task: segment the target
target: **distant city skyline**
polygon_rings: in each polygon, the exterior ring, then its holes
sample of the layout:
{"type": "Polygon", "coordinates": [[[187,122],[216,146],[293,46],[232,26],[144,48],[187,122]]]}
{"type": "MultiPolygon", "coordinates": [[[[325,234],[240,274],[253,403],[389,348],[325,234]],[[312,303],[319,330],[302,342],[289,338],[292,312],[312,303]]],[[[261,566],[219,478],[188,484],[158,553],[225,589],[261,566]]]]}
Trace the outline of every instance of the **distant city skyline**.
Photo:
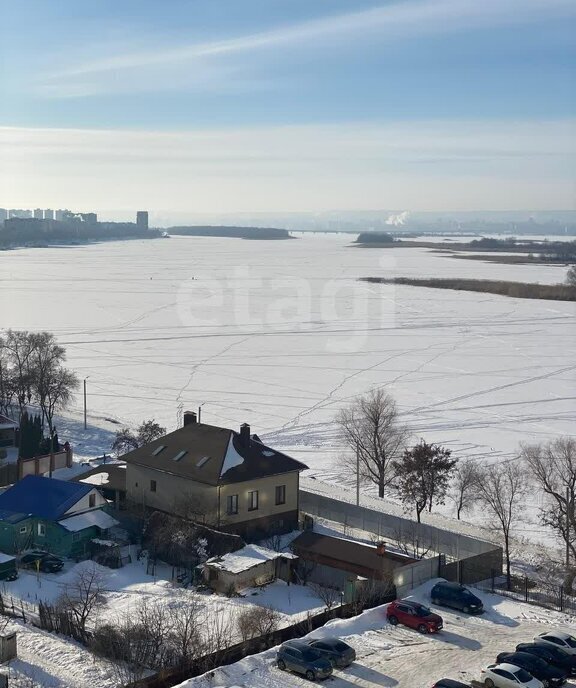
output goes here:
{"type": "Polygon", "coordinates": [[[571,0],[372,0],[326,0],[318,4],[303,0],[206,0],[194,3],[171,0],[170,10],[151,0],[81,3],[72,0],[0,2],[0,15],[5,26],[26,26],[25,46],[18,31],[5,31],[0,44],[0,208],[79,208],[100,213],[111,207],[130,214],[147,206],[151,218],[160,213],[218,214],[344,211],[383,208],[416,211],[519,210],[545,211],[576,208],[574,48],[573,35],[576,7],[571,0]]]}

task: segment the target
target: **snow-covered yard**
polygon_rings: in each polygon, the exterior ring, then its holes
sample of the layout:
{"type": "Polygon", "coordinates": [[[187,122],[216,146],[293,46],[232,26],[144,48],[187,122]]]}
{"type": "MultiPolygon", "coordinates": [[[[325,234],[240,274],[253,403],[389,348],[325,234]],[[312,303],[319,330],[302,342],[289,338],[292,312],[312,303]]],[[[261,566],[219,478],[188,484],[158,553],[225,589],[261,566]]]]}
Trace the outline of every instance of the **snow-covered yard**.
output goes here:
{"type": "MultiPolygon", "coordinates": [[[[386,686],[404,688],[428,688],[436,679],[450,677],[467,681],[479,678],[481,668],[493,662],[500,651],[513,651],[517,643],[530,641],[535,634],[552,627],[575,633],[576,621],[564,615],[543,610],[498,596],[475,591],[483,599],[486,611],[481,617],[468,616],[443,608],[434,609],[445,619],[445,630],[437,635],[423,636],[407,628],[390,626],[385,620],[385,607],[379,607],[347,620],[336,620],[311,633],[310,637],[333,635],[340,637],[354,647],[357,653],[357,660],[350,668],[335,671],[332,677],[321,684],[335,688],[380,688],[386,686]]],[[[282,672],[275,667],[275,649],[249,657],[233,665],[221,668],[207,675],[186,681],[178,688],[207,688],[239,686],[247,688],[285,688],[310,685],[307,680],[294,674],[282,672]]],[[[434,580],[415,590],[411,598],[430,605],[429,594],[434,580]]],[[[571,680],[566,686],[576,686],[576,680],[571,680]]]]}

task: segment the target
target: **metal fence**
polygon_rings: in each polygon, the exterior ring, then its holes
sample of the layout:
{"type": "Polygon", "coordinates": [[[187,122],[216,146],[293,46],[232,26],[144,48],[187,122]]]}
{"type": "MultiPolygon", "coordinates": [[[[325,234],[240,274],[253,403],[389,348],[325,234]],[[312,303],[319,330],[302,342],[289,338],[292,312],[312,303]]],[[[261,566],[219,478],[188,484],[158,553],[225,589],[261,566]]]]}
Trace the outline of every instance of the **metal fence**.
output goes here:
{"type": "Polygon", "coordinates": [[[481,589],[524,602],[536,605],[544,608],[569,614],[576,615],[576,595],[566,592],[563,585],[532,580],[526,576],[512,576],[510,588],[506,580],[499,572],[493,571],[491,578],[476,585],[481,589]]]}

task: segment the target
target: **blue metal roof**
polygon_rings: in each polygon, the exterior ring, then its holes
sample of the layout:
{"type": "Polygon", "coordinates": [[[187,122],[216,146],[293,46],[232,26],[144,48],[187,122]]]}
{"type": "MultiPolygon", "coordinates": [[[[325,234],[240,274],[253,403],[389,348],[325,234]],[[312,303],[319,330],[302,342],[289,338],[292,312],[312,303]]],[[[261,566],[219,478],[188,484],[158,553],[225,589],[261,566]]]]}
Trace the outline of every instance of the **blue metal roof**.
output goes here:
{"type": "Polygon", "coordinates": [[[29,514],[49,520],[58,520],[75,504],[84,496],[93,490],[94,486],[89,484],[70,482],[38,476],[28,475],[0,495],[0,512],[7,511],[20,514],[29,514]]]}
{"type": "Polygon", "coordinates": [[[12,511],[4,510],[0,510],[0,522],[10,523],[12,524],[17,523],[28,518],[30,514],[18,513],[12,511]]]}

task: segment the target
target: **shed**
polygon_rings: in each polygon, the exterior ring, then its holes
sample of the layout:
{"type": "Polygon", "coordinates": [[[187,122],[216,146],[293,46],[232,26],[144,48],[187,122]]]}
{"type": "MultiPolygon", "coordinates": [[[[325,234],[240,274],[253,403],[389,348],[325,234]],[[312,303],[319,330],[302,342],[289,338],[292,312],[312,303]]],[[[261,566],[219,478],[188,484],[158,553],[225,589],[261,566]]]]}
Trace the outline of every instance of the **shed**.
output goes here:
{"type": "Polygon", "coordinates": [[[231,589],[238,590],[271,582],[277,578],[290,582],[293,577],[293,565],[297,558],[294,554],[287,552],[279,552],[255,545],[248,545],[240,550],[210,559],[203,564],[204,576],[206,581],[210,587],[219,592],[225,592],[231,589]]]}
{"type": "Polygon", "coordinates": [[[18,577],[15,557],[6,554],[0,551],[0,580],[13,580],[18,577]]]}

